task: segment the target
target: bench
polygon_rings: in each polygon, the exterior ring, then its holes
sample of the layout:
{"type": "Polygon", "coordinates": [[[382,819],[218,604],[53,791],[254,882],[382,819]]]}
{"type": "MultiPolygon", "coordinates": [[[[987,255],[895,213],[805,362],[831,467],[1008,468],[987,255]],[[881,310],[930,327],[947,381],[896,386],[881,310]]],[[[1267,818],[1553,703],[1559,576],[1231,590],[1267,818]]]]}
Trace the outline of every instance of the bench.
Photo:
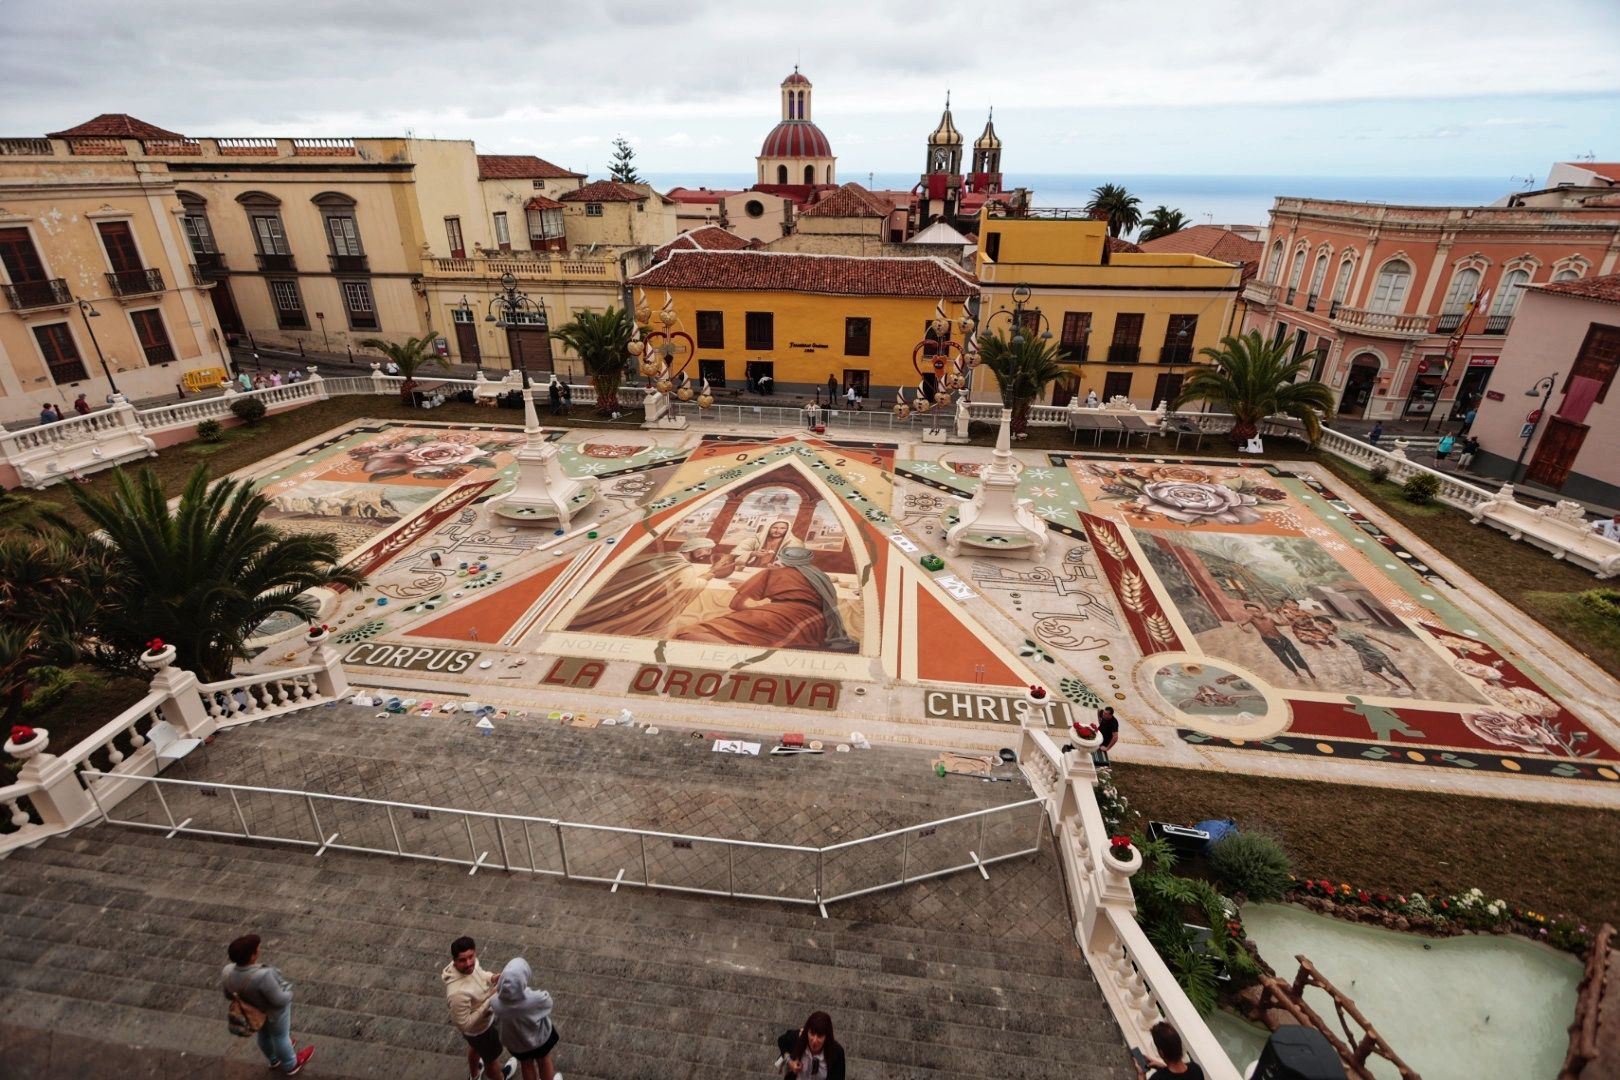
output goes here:
{"type": "Polygon", "coordinates": [[[1580,503],[1560,499],[1557,505],[1532,508],[1515,501],[1512,484],[1505,484],[1492,498],[1475,506],[1471,518],[1474,524],[1484,523],[1507,533],[1511,539],[1524,541],[1550,552],[1554,557],[1593,571],[1601,581],[1620,573],[1620,544],[1591,532],[1580,503]]]}

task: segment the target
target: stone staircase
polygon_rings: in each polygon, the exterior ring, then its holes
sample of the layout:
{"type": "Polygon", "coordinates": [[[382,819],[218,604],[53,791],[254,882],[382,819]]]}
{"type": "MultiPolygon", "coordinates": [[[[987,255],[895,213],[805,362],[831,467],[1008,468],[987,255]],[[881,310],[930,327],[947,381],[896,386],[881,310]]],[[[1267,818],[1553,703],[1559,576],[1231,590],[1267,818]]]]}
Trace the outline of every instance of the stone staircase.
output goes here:
{"type": "MultiPolygon", "coordinates": [[[[452,1077],[465,1075],[462,1045],[448,1025],[438,973],[455,935],[474,935],[488,968],[523,954],[557,999],[558,1067],[571,1080],[768,1077],[775,1035],[817,1008],[831,1012],[854,1077],[918,1080],[1132,1076],[1120,1035],[1071,937],[1065,897],[1049,839],[1037,855],[951,876],[833,904],[826,920],[809,908],[594,885],[340,852],[314,857],[304,848],[96,826],[12,855],[0,879],[0,1055],[6,1076],[266,1076],[256,1049],[226,1033],[217,979],[227,940],[250,929],[265,937],[265,956],[295,981],[294,1037],[319,1047],[309,1077],[452,1077]]],[[[379,797],[446,804],[395,784],[435,776],[470,809],[574,811],[669,817],[676,802],[731,828],[703,833],[784,840],[835,827],[846,837],[1028,796],[1025,785],[938,779],[927,770],[932,751],[888,748],[810,758],[740,758],[710,753],[707,739],[509,721],[485,738],[460,718],[374,718],[373,711],[336,707],[230,731],[186,764],[194,779],[274,785],[326,780],[379,797]]]]}

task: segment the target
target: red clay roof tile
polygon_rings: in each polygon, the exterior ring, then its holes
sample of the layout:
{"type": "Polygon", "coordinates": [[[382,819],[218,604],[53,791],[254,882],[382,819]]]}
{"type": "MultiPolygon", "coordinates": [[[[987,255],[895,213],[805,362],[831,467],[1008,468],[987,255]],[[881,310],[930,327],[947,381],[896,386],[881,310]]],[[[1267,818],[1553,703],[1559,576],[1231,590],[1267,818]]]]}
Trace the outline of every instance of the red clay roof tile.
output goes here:
{"type": "Polygon", "coordinates": [[[185,138],[178,133],[162,129],[126,114],[116,113],[104,113],[74,127],[47,134],[49,138],[91,138],[96,137],[142,139],[170,139],[177,140],[185,138]]]}
{"type": "Polygon", "coordinates": [[[1532,287],[1537,288],[1544,292],[1566,296],[1598,300],[1613,303],[1620,303],[1620,274],[1611,274],[1603,276],[1551,283],[1532,287]]]}
{"type": "Polygon", "coordinates": [[[586,174],[572,172],[532,155],[492,155],[478,154],[477,159],[480,180],[495,179],[558,179],[581,178],[586,174]]]}
{"type": "Polygon", "coordinates": [[[695,288],[747,291],[781,291],[844,295],[938,297],[965,299],[977,293],[979,283],[969,272],[936,258],[830,256],[802,253],[747,251],[696,251],[676,249],[665,259],[632,279],[632,283],[642,287],[695,288]]]}

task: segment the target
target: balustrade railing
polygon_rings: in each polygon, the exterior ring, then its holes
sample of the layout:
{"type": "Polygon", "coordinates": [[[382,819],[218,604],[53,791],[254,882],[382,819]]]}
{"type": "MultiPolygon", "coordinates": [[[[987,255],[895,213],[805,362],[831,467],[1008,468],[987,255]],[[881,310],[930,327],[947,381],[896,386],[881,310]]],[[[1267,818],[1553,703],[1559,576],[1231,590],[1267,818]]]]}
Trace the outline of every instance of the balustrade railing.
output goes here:
{"type": "Polygon", "coordinates": [[[325,670],[320,664],[303,667],[209,683],[199,684],[197,691],[206,714],[225,726],[259,720],[319,704],[326,700],[319,686],[319,676],[325,670]]]}
{"type": "Polygon", "coordinates": [[[1425,314],[1409,314],[1385,312],[1342,306],[1329,319],[1335,327],[1349,331],[1394,338],[1415,339],[1428,336],[1430,317],[1425,314]]]}

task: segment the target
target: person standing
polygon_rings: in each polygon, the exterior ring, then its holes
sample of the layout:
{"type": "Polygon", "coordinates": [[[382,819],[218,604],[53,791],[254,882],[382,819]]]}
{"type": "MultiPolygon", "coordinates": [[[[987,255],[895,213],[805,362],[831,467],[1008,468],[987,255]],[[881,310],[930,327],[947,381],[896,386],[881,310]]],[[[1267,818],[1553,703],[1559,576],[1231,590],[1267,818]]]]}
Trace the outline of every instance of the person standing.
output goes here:
{"type": "Polygon", "coordinates": [[[779,1036],[777,1042],[779,1053],[777,1065],[784,1080],[845,1080],[845,1052],[833,1035],[832,1022],[828,1013],[817,1011],[810,1015],[803,1026],[796,1032],[790,1029],[779,1036]]]}
{"type": "Polygon", "coordinates": [[[1468,470],[1474,457],[1480,448],[1480,444],[1478,440],[1470,435],[1465,437],[1462,441],[1457,463],[1459,470],[1468,470]]]}
{"type": "Polygon", "coordinates": [[[560,382],[560,388],[561,400],[563,415],[571,415],[571,402],[572,398],[570,385],[565,382],[560,382]]]}
{"type": "Polygon", "coordinates": [[[1383,434],[1383,425],[1381,419],[1374,424],[1368,435],[1368,441],[1370,445],[1376,448],[1383,434]]]}
{"type": "Polygon", "coordinates": [[[1446,432],[1439,440],[1436,447],[1436,458],[1437,464],[1447,459],[1456,443],[1456,435],[1446,432]]]}
{"type": "Polygon", "coordinates": [[[296,1051],[289,1035],[293,988],[289,980],[275,967],[260,964],[261,937],[250,933],[233,940],[227,950],[230,962],[221,970],[221,990],[227,999],[238,1000],[264,1014],[264,1020],[256,1035],[258,1045],[270,1068],[277,1069],[290,1076],[298,1074],[316,1050],[312,1045],[296,1051]]]}
{"type": "Polygon", "coordinates": [[[1464,436],[1470,432],[1472,424],[1475,420],[1477,415],[1477,406],[1471,403],[1464,415],[1464,422],[1458,433],[1464,436]]]}
{"type": "Polygon", "coordinates": [[[56,422],[58,418],[50,403],[47,403],[42,406],[39,418],[39,423],[41,426],[50,424],[56,422]]]}
{"type": "Polygon", "coordinates": [[[499,977],[492,1009],[501,1043],[520,1064],[523,1080],[563,1080],[551,1061],[551,1053],[560,1038],[551,1018],[553,999],[549,992],[529,989],[532,970],[527,960],[515,958],[508,962],[499,977]]]}
{"type": "Polygon", "coordinates": [[[1118,741],[1120,725],[1112,706],[1107,706],[1097,711],[1097,722],[1098,732],[1103,741],[1099,751],[1105,754],[1111,750],[1118,741]]]}
{"type": "Polygon", "coordinates": [[[81,392],[75,400],[73,406],[77,414],[82,415],[87,415],[93,410],[87,399],[87,395],[81,392]]]}
{"type": "Polygon", "coordinates": [[[488,1080],[510,1080],[518,1068],[515,1059],[508,1059],[503,1071],[499,1064],[503,1049],[495,1023],[491,1002],[499,976],[482,968],[478,961],[476,944],[472,938],[463,936],[451,943],[450,950],[452,959],[440,973],[445,986],[451,1021],[468,1045],[469,1080],[477,1080],[481,1075],[488,1080]]]}
{"type": "Polygon", "coordinates": [[[829,408],[835,404],[839,396],[839,384],[838,380],[834,374],[829,374],[827,381],[828,391],[829,396],[828,401],[829,408]]]}
{"type": "Polygon", "coordinates": [[[1298,674],[1301,670],[1314,681],[1316,677],[1295,644],[1285,636],[1279,623],[1267,613],[1259,603],[1248,602],[1243,605],[1246,613],[1245,618],[1237,622],[1238,627],[1245,632],[1257,632],[1262,641],[1291,674],[1298,674]]]}
{"type": "Polygon", "coordinates": [[[278,371],[274,371],[270,377],[270,387],[280,387],[283,382],[282,374],[278,371]]]}
{"type": "Polygon", "coordinates": [[[1595,521],[1591,527],[1594,533],[1606,539],[1620,542],[1620,512],[1616,512],[1611,519],[1595,521]]]}
{"type": "Polygon", "coordinates": [[[562,394],[561,386],[553,376],[548,386],[548,394],[551,415],[560,415],[561,410],[562,394]]]}
{"type": "MultiPolygon", "coordinates": [[[[1161,1021],[1154,1024],[1149,1031],[1159,1060],[1150,1060],[1140,1055],[1137,1060],[1137,1080],[1204,1080],[1206,1074],[1197,1063],[1187,1061],[1180,1034],[1167,1022],[1161,1021]],[[1146,1068],[1153,1068],[1151,1073],[1146,1072],[1146,1068]]],[[[1133,1055],[1141,1053],[1133,1049],[1133,1055]]]]}

